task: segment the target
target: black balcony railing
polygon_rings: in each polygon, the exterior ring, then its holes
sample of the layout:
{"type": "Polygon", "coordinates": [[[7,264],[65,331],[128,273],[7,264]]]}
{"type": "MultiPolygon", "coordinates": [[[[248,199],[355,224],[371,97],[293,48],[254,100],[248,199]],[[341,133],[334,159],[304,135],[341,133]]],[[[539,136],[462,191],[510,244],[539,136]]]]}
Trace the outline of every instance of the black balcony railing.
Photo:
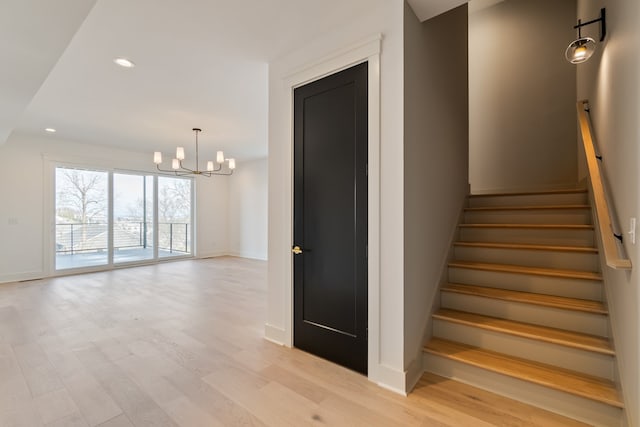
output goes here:
{"type": "MultiPolygon", "coordinates": [[[[56,254],[66,254],[85,253],[106,251],[108,247],[108,223],[74,223],[70,224],[64,223],[56,224],[56,254]]],[[[113,246],[115,250],[133,248],[144,249],[153,247],[153,224],[148,222],[124,221],[115,221],[113,225],[113,246]]],[[[190,253],[190,223],[158,223],[158,249],[174,253],[190,253]]]]}
{"type": "Polygon", "coordinates": [[[158,245],[159,249],[167,250],[172,253],[177,252],[190,253],[190,233],[189,228],[190,224],[186,223],[158,223],[158,245]]]}

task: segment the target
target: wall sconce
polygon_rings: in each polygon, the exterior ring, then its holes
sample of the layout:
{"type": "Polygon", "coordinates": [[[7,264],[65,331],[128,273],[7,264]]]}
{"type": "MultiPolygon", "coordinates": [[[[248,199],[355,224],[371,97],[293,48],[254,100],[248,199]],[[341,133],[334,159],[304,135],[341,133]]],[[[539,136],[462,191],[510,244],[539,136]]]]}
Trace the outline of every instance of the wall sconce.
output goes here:
{"type": "Polygon", "coordinates": [[[595,50],[597,45],[594,39],[590,37],[582,37],[581,32],[581,27],[600,22],[600,42],[602,42],[606,35],[606,11],[603,7],[600,12],[600,17],[584,23],[582,23],[579,19],[577,25],[572,28],[579,30],[578,31],[578,39],[577,39],[570,43],[565,52],[565,57],[571,64],[578,64],[586,61],[591,57],[595,50]]]}

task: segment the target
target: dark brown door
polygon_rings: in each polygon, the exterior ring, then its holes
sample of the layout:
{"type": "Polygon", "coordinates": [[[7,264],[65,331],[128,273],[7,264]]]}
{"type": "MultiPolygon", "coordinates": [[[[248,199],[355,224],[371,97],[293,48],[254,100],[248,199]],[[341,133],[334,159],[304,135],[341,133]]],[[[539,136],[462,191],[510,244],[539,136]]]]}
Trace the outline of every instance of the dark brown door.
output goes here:
{"type": "Polygon", "coordinates": [[[294,96],[294,245],[300,249],[294,256],[294,346],[365,374],[367,370],[367,166],[368,129],[367,122],[368,85],[367,64],[364,63],[296,89],[294,96]]]}

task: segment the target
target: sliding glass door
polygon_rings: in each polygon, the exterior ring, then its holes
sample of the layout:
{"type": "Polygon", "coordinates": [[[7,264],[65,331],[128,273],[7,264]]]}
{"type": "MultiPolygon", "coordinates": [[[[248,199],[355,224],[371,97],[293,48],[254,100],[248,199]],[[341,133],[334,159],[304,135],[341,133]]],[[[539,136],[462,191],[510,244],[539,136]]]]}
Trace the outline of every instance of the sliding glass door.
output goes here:
{"type": "Polygon", "coordinates": [[[191,215],[192,181],[181,178],[167,177],[160,176],[158,180],[158,242],[159,256],[163,258],[186,255],[191,253],[191,215]]]}
{"type": "Polygon", "coordinates": [[[154,202],[154,176],[113,173],[113,263],[133,262],[154,259],[154,202]]]}
{"type": "Polygon", "coordinates": [[[109,264],[108,253],[108,215],[109,211],[108,200],[108,172],[65,168],[56,168],[55,181],[55,269],[60,270],[105,265],[109,264]]]}
{"type": "Polygon", "coordinates": [[[146,262],[173,257],[189,256],[193,253],[192,246],[192,179],[152,175],[92,170],[60,166],[55,168],[55,254],[54,267],[56,271],[88,268],[99,269],[121,264],[146,262]]]}

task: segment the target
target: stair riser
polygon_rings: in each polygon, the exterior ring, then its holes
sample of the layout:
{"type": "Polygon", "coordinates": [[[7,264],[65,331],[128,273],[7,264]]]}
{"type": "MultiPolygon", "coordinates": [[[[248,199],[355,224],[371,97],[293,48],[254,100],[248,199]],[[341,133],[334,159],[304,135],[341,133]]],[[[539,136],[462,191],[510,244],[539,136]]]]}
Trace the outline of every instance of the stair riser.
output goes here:
{"type": "Polygon", "coordinates": [[[588,209],[567,209],[557,210],[553,210],[495,211],[469,211],[464,214],[465,223],[476,224],[484,223],[505,224],[577,224],[588,225],[592,224],[591,215],[588,209]]]}
{"type": "Polygon", "coordinates": [[[599,260],[596,253],[563,252],[559,251],[535,250],[513,249],[503,249],[480,247],[472,247],[456,246],[454,252],[456,260],[486,263],[520,265],[524,266],[574,270],[587,271],[598,271],[599,267],[599,260]]]}
{"type": "Polygon", "coordinates": [[[450,267],[448,271],[450,283],[467,284],[534,293],[601,301],[603,289],[600,281],[577,279],[571,279],[552,277],[478,270],[463,268],[450,267]]]}
{"type": "Polygon", "coordinates": [[[441,307],[447,308],[523,322],[573,331],[606,337],[608,335],[607,316],[603,315],[521,303],[474,296],[450,292],[441,292],[441,307]]]}
{"type": "Polygon", "coordinates": [[[469,207],[475,207],[502,206],[539,206],[562,205],[571,205],[588,204],[588,195],[584,192],[579,193],[522,195],[514,196],[473,196],[469,198],[469,207]]]}
{"type": "Polygon", "coordinates": [[[620,409],[598,402],[513,378],[425,352],[423,359],[423,365],[426,371],[471,385],[560,414],[598,426],[619,426],[622,414],[620,409]]]}
{"type": "Polygon", "coordinates": [[[434,336],[518,357],[527,359],[613,380],[613,357],[589,351],[493,331],[438,319],[434,319],[434,336]]]}
{"type": "Polygon", "coordinates": [[[524,244],[532,244],[570,246],[590,247],[594,247],[594,233],[592,229],[582,230],[552,229],[504,228],[482,228],[460,227],[460,236],[459,240],[471,242],[519,243],[524,244]]]}

